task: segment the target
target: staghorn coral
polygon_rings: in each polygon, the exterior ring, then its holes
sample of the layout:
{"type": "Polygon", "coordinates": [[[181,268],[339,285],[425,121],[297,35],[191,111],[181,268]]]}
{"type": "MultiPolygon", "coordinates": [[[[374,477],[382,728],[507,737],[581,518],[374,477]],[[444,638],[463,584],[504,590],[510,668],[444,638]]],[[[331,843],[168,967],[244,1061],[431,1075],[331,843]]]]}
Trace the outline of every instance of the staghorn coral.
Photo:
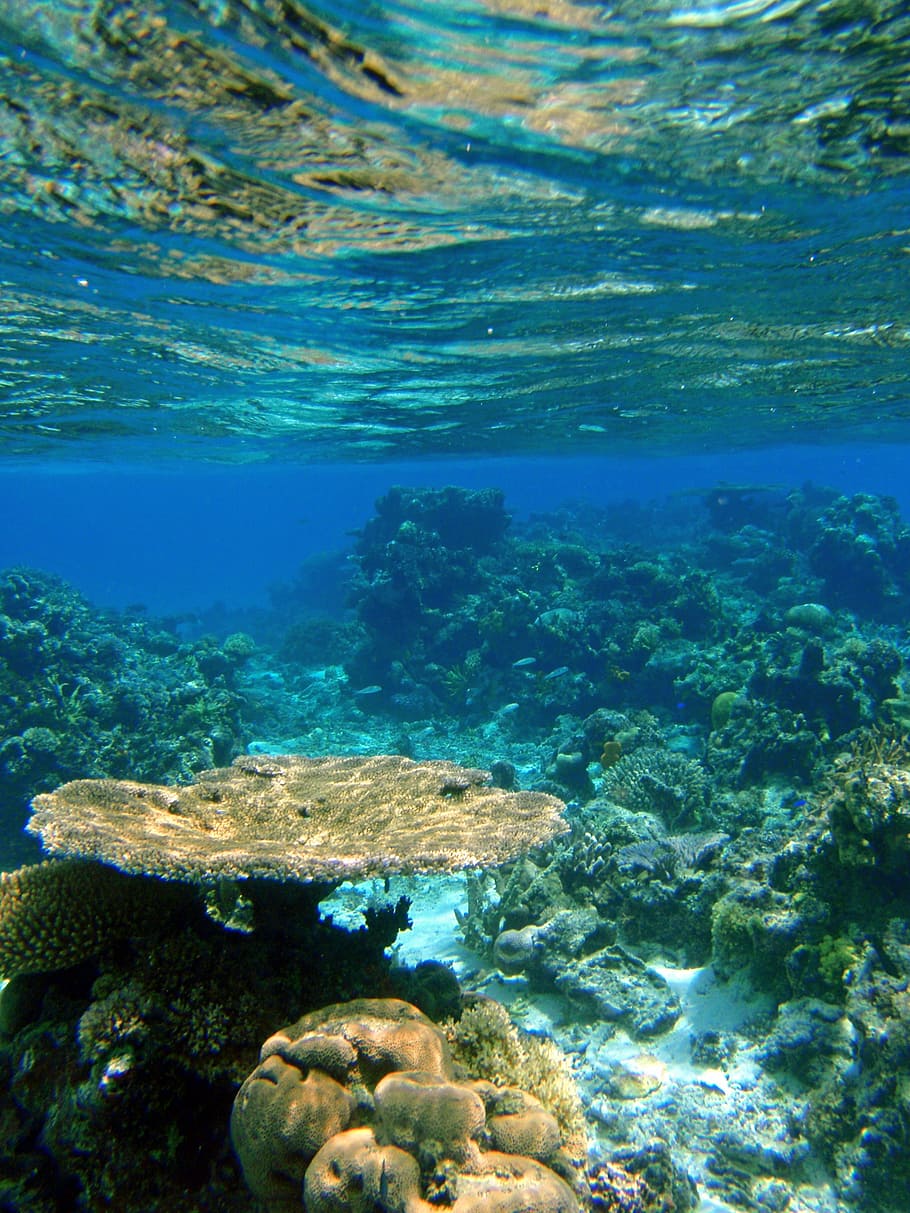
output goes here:
{"type": "Polygon", "coordinates": [[[113,943],[131,936],[153,934],[165,929],[190,899],[189,890],[155,880],[131,877],[102,864],[75,859],[47,861],[0,875],[0,974],[6,977],[24,973],[48,972],[70,967],[98,954],[113,943]]]}
{"type": "Polygon", "coordinates": [[[445,1034],[414,1007],[395,999],[369,999],[334,1005],[309,1015],[271,1037],[262,1048],[260,1063],[238,1091],[231,1120],[231,1137],[249,1186],[270,1213],[301,1208],[300,1184],[307,1213],[379,1213],[405,1209],[413,1213],[448,1207],[457,1213],[486,1209],[515,1213],[532,1207],[542,1213],[577,1213],[580,1205],[570,1186],[547,1165],[552,1159],[571,1171],[562,1156],[560,1128],[554,1116],[526,1091],[458,1077],[445,1034]]]}
{"type": "Polygon", "coordinates": [[[229,767],[203,772],[188,786],[171,788],[119,780],[78,780],[35,798],[30,828],[52,854],[98,858],[123,870],[197,881],[225,877],[266,877],[310,881],[337,881],[405,871],[451,870],[497,864],[564,831],[560,800],[542,793],[510,792],[488,785],[486,772],[443,761],[417,763],[399,756],[303,758],[295,756],[242,757],[229,767]]]}

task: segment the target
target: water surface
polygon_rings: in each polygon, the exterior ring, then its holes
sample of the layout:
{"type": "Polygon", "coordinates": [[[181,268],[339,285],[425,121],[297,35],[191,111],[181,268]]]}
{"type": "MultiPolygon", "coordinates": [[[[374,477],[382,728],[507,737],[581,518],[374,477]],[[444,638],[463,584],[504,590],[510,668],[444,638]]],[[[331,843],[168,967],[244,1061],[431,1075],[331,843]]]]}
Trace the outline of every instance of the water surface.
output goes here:
{"type": "Polygon", "coordinates": [[[599,4],[510,0],[303,4],[296,0],[160,0],[131,7],[105,0],[0,0],[0,200],[3,228],[0,430],[5,455],[22,459],[249,461],[722,450],[785,442],[904,438],[907,418],[910,95],[910,21],[905,4],[752,0],[599,4]]]}

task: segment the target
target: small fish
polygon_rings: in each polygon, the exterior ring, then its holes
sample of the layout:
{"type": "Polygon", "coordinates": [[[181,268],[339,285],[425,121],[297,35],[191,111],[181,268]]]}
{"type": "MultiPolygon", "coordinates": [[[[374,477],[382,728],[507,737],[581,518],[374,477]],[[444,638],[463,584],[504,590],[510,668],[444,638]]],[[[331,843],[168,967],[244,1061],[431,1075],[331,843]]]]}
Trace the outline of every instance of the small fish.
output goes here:
{"type": "Polygon", "coordinates": [[[554,669],[544,676],[544,681],[550,681],[562,677],[570,672],[568,666],[561,666],[554,669]]]}
{"type": "Polygon", "coordinates": [[[519,706],[518,702],[512,702],[505,705],[500,709],[499,714],[504,715],[510,714],[518,710],[519,706]]]}
{"type": "Polygon", "coordinates": [[[354,692],[355,696],[363,696],[372,695],[381,692],[383,688],[377,684],[373,684],[362,688],[354,692]]]}
{"type": "Polygon", "coordinates": [[[532,656],[528,656],[517,660],[512,663],[512,668],[518,669],[530,667],[536,664],[536,658],[532,656]]]}

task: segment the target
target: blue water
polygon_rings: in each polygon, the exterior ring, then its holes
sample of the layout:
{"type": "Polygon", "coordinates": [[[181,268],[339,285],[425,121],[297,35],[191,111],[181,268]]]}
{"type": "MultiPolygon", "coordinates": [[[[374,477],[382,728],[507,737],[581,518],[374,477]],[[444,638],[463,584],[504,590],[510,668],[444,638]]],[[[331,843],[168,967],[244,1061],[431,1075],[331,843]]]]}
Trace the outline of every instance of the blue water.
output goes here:
{"type": "Polygon", "coordinates": [[[650,502],[728,482],[789,488],[811,482],[847,493],[882,493],[896,497],[905,518],[910,517],[910,486],[906,472],[909,449],[896,445],[780,447],[720,456],[530,459],[415,461],[390,464],[189,468],[178,462],[169,468],[42,465],[6,468],[0,476],[0,514],[9,521],[0,534],[0,568],[24,564],[59,574],[99,607],[141,606],[162,615],[202,610],[218,602],[236,609],[267,604],[269,587],[292,579],[302,563],[320,553],[350,550],[353,534],[371,517],[375,500],[394,484],[421,486],[456,484],[469,488],[498,487],[505,491],[507,508],[518,519],[577,500],[603,505],[626,501],[650,502]]]}
{"type": "MultiPolygon", "coordinates": [[[[33,795],[85,774],[177,784],[240,753],[394,753],[516,767],[522,786],[554,790],[574,807],[602,786],[609,742],[707,764],[713,824],[735,838],[724,881],[776,880],[769,906],[809,881],[822,909],[803,945],[865,972],[838,1021],[867,1042],[841,1071],[847,1034],[816,1057],[800,1037],[806,1071],[824,1075],[821,1109],[848,1079],[872,1102],[820,1116],[821,1154],[790,1168],[808,1114],[771,1082],[759,1097],[751,1077],[721,1105],[713,1077],[690,1105],[657,1095],[692,1140],[706,1211],[746,1207],[905,1213],[884,1165],[907,1168],[906,1097],[893,1088],[885,989],[906,971],[906,868],[836,867],[814,830],[838,753],[854,744],[863,764],[907,717],[906,551],[910,540],[886,503],[834,501],[834,494],[891,496],[910,523],[910,8],[904,0],[446,0],[142,0],[0,0],[0,569],[38,570],[6,579],[0,629],[0,870],[39,859],[38,842],[23,832],[33,795]],[[497,550],[439,541],[426,497],[356,544],[391,486],[499,488],[515,521],[545,516],[537,530],[515,526],[497,550]],[[689,505],[722,486],[750,489],[762,504],[725,517],[689,505]],[[586,510],[627,504],[648,534],[644,555],[622,513],[586,510]],[[757,834],[777,858],[741,864],[757,834]]],[[[102,1081],[80,1061],[39,1065],[22,1033],[0,1042],[0,1112],[16,1143],[1,1146],[0,1205],[43,1213],[95,1184],[111,1143],[139,1143],[111,1207],[140,1209],[149,1160],[186,1152],[169,1181],[189,1213],[245,1196],[229,1162],[206,1200],[206,1165],[224,1161],[228,1107],[223,1080],[211,1123],[187,1098],[179,1132],[152,1096],[140,1136],[62,1132],[124,1075],[119,1044],[102,1081]],[[38,1205],[5,1203],[9,1191],[39,1190],[38,1205]],[[25,1088],[28,1124],[11,1111],[25,1088]]],[[[85,969],[35,1049],[74,1043],[84,1007],[118,1020],[85,969]]],[[[775,942],[768,967],[806,981],[795,993],[845,999],[852,975],[821,987],[775,942]]],[[[711,964],[708,898],[668,942],[678,963],[703,927],[698,963],[711,964]]],[[[730,1027],[731,1057],[776,1028],[750,1009],[748,1033],[730,1027]]],[[[615,1120],[630,1141],[665,1130],[625,1109],[615,1120]]],[[[182,997],[160,995],[165,1039],[182,997]]],[[[147,963],[122,977],[128,1009],[147,963]]],[[[502,530],[497,499],[483,498],[479,514],[502,530]]],[[[454,517],[473,518],[477,502],[457,497],[454,517]]],[[[24,1033],[40,1019],[25,998],[24,1033]]]]}

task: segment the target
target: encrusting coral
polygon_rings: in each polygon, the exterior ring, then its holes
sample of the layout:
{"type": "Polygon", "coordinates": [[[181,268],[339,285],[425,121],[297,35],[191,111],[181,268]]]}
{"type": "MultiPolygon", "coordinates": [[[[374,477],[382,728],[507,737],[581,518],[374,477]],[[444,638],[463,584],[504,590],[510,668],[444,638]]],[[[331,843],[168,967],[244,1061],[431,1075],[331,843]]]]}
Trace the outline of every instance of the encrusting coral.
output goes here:
{"type": "Polygon", "coordinates": [[[415,762],[400,756],[340,757],[244,756],[230,767],[201,772],[189,786],[165,787],[122,780],[78,780],[36,797],[29,828],[52,854],[97,859],[126,871],[189,880],[256,877],[329,882],[399,872],[451,871],[466,867],[496,865],[563,832],[562,801],[541,792],[509,792],[489,784],[487,772],[442,761],[415,762]]]}
{"type": "Polygon", "coordinates": [[[570,1184],[547,1165],[552,1162],[573,1179],[557,1119],[531,1093],[480,1079],[460,1077],[443,1031],[414,1007],[396,999],[364,999],[325,1008],[276,1033],[262,1047],[260,1063],[237,1093],[230,1132],[248,1184],[269,1213],[306,1209],[307,1213],[430,1213],[441,1208],[463,1213],[494,1209],[500,1213],[576,1213],[582,1207],[570,1184]]]}

